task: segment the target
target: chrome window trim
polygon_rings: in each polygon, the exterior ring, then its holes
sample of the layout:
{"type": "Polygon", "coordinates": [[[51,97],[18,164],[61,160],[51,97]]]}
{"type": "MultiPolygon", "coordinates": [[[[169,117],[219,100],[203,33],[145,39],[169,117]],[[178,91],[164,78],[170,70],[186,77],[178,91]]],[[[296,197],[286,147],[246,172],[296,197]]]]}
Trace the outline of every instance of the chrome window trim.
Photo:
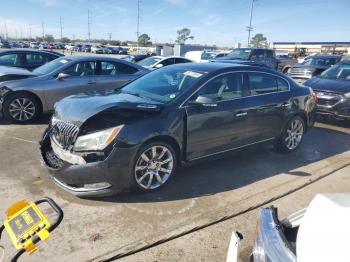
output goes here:
{"type": "Polygon", "coordinates": [[[217,103],[225,102],[239,99],[253,97],[259,96],[268,95],[276,93],[290,92],[291,88],[289,81],[282,77],[276,74],[267,72],[255,71],[235,71],[231,72],[225,72],[215,76],[211,78],[204,83],[188,96],[185,100],[185,101],[180,104],[179,109],[184,107],[187,105],[184,105],[192,96],[202,88],[209,82],[217,78],[227,74],[238,73],[258,73],[271,75],[275,77],[277,77],[287,82],[288,86],[288,90],[278,91],[264,94],[254,95],[244,96],[236,98],[229,99],[221,101],[217,101],[217,103]]]}
{"type": "Polygon", "coordinates": [[[195,158],[194,158],[188,161],[193,161],[204,158],[219,154],[235,150],[246,147],[252,145],[261,143],[273,140],[274,139],[276,138],[274,137],[266,139],[251,143],[247,144],[237,147],[232,148],[210,154],[203,156],[195,158]]]}

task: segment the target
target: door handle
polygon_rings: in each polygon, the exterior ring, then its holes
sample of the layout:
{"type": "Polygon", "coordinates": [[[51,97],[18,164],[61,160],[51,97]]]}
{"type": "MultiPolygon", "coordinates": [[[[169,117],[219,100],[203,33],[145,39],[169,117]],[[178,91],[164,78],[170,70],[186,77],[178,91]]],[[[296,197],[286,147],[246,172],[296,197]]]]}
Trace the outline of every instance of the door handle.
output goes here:
{"type": "Polygon", "coordinates": [[[236,116],[236,117],[240,117],[248,115],[247,114],[247,112],[239,112],[241,113],[237,113],[236,116]]]}
{"type": "Polygon", "coordinates": [[[95,84],[98,82],[95,80],[91,80],[87,82],[88,85],[95,84]]]}

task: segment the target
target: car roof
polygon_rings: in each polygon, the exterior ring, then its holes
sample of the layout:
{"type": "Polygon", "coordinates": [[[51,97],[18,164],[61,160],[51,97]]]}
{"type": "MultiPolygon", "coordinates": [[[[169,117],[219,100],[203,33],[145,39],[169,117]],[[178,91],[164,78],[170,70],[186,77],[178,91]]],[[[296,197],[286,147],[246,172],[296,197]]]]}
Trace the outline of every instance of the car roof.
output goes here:
{"type": "MultiPolygon", "coordinates": [[[[246,65],[230,63],[210,62],[206,63],[183,63],[172,65],[170,66],[176,68],[174,67],[180,68],[191,71],[197,71],[210,73],[224,69],[235,69],[242,68],[247,69],[252,68],[256,69],[257,67],[246,65]]],[[[265,70],[265,69],[266,68],[262,69],[265,70]]]]}
{"type": "Polygon", "coordinates": [[[39,53],[52,54],[60,56],[65,56],[61,53],[49,50],[42,50],[27,48],[14,48],[16,49],[11,49],[0,51],[0,53],[15,52],[26,52],[39,53]]]}
{"type": "Polygon", "coordinates": [[[314,56],[310,56],[309,58],[341,58],[341,55],[312,55],[314,56]]]}

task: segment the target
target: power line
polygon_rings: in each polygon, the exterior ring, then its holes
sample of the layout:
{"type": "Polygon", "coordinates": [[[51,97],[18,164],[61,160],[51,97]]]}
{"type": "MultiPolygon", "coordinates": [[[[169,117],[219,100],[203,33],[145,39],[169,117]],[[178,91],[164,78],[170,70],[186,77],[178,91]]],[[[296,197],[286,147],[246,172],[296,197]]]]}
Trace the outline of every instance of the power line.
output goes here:
{"type": "Polygon", "coordinates": [[[250,40],[251,32],[253,31],[252,22],[253,14],[254,2],[258,0],[252,0],[251,5],[250,19],[249,26],[247,26],[248,36],[248,47],[250,44],[250,40]]]}

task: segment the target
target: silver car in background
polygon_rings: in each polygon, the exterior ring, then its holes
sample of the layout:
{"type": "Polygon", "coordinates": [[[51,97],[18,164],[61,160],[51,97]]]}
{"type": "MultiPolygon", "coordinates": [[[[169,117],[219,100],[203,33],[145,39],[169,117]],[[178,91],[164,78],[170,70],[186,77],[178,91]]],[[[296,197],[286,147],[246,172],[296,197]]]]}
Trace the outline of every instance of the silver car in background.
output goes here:
{"type": "Polygon", "coordinates": [[[92,56],[66,56],[52,61],[34,70],[38,76],[20,80],[8,81],[0,83],[0,109],[6,119],[13,122],[22,123],[30,122],[42,114],[52,111],[56,102],[67,96],[79,93],[94,91],[118,89],[125,84],[149,72],[150,71],[139,65],[115,58],[92,56]]]}

